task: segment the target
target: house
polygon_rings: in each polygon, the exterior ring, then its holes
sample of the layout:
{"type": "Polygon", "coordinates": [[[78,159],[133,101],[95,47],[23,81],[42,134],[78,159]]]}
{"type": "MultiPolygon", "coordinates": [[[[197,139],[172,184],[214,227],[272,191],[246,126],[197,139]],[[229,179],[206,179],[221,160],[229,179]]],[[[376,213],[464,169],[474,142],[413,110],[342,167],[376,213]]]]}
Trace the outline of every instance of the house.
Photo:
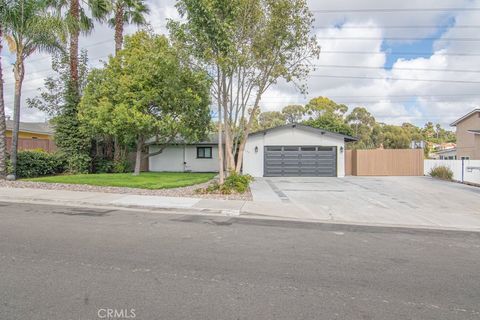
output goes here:
{"type": "Polygon", "coordinates": [[[480,109],[478,108],[468,113],[452,123],[451,126],[456,126],[457,159],[461,159],[480,160],[480,109]]]}
{"type": "MultiPolygon", "coordinates": [[[[310,176],[341,177],[345,176],[345,143],[358,140],[356,138],[299,124],[289,124],[253,133],[248,136],[243,159],[243,173],[258,177],[289,176],[310,176]]],[[[161,154],[149,158],[149,171],[181,171],[204,172],[218,172],[218,141],[215,136],[211,136],[209,140],[197,144],[175,143],[167,146],[161,154]]],[[[159,146],[151,145],[149,152],[152,153],[158,150],[159,146]]]]}
{"type": "Polygon", "coordinates": [[[443,149],[432,153],[432,157],[433,159],[442,160],[456,160],[457,158],[457,149],[455,148],[446,148],[448,149],[443,149]]]}
{"type": "MultiPolygon", "coordinates": [[[[43,122],[20,122],[19,135],[19,140],[18,145],[20,150],[24,150],[41,149],[48,152],[53,152],[57,149],[53,140],[54,131],[52,127],[49,123],[43,122]]],[[[13,125],[13,120],[6,120],[6,126],[7,150],[10,151],[11,149],[13,125]]]]}

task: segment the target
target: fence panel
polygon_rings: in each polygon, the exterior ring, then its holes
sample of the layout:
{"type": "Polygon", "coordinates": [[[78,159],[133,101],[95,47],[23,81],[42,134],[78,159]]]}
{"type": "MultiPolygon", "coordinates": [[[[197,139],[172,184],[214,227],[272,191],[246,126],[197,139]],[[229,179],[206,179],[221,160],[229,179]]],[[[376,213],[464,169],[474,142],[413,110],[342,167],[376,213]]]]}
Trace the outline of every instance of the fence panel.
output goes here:
{"type": "Polygon", "coordinates": [[[345,153],[345,175],[350,176],[353,174],[352,169],[353,169],[352,165],[353,155],[352,150],[346,150],[345,153]]]}
{"type": "Polygon", "coordinates": [[[451,169],[453,173],[453,179],[457,181],[468,183],[476,184],[480,185],[480,160],[424,160],[424,174],[429,176],[429,172],[434,168],[440,166],[445,166],[451,169]]]}
{"type": "MultiPolygon", "coordinates": [[[[53,140],[41,139],[31,139],[19,138],[18,145],[18,149],[21,150],[30,150],[41,149],[47,152],[52,153],[56,151],[57,149],[55,144],[53,140]]],[[[12,139],[8,136],[6,140],[7,144],[7,151],[10,152],[11,150],[12,139]]]]}
{"type": "Polygon", "coordinates": [[[424,173],[424,154],[422,149],[377,149],[373,150],[353,150],[352,169],[352,174],[359,176],[422,176],[424,173]]]}

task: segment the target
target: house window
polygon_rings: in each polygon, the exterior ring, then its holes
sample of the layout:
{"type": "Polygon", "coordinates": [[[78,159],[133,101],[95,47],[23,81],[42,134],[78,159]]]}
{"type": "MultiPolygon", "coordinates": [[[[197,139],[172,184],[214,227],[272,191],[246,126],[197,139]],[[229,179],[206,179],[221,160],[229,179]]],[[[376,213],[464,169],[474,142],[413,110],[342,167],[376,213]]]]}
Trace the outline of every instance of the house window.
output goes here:
{"type": "Polygon", "coordinates": [[[212,147],[197,147],[197,158],[202,159],[211,159],[212,157],[212,147]]]}
{"type": "Polygon", "coordinates": [[[461,157],[461,160],[470,160],[470,157],[468,156],[464,157],[461,157]]]}

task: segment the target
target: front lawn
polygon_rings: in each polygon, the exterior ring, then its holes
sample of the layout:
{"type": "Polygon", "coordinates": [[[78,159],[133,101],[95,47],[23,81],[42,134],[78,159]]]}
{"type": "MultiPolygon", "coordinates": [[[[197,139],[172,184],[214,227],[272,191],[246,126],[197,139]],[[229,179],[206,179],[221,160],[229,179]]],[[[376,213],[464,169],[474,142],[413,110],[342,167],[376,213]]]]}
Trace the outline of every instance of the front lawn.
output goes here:
{"type": "Polygon", "coordinates": [[[181,173],[159,172],[143,172],[138,176],[134,176],[130,173],[114,174],[90,174],[68,175],[53,176],[25,179],[22,180],[28,181],[52,183],[77,184],[100,186],[123,187],[147,189],[165,189],[189,186],[206,182],[212,179],[217,174],[213,173],[181,173]]]}

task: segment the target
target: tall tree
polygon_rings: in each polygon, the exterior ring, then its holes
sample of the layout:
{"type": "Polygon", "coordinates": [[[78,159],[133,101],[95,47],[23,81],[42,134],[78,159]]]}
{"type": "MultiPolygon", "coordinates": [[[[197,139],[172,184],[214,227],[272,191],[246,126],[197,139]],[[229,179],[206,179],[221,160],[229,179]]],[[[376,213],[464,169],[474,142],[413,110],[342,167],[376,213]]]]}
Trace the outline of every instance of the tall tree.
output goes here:
{"type": "Polygon", "coordinates": [[[206,132],[210,125],[209,99],[210,82],[204,70],[191,69],[181,61],[165,37],[143,31],[125,38],[125,48],[115,57],[111,57],[104,69],[92,71],[80,107],[81,120],[96,133],[103,133],[118,137],[121,142],[136,144],[136,158],[134,174],[139,175],[143,149],[147,140],[153,139],[155,144],[160,145],[160,149],[145,156],[149,157],[161,153],[167,144],[180,137],[187,141],[197,141],[205,138],[206,132]]]}
{"type": "Polygon", "coordinates": [[[343,104],[338,104],[332,100],[328,98],[324,97],[317,97],[312,99],[311,99],[305,107],[307,113],[314,119],[321,116],[326,115],[330,115],[339,117],[343,117],[348,110],[347,106],[343,104]]]}
{"type": "Polygon", "coordinates": [[[104,21],[111,10],[111,4],[110,0],[90,0],[86,1],[76,0],[47,0],[48,4],[56,9],[58,15],[63,15],[67,26],[69,37],[69,52],[70,70],[71,88],[75,93],[79,94],[79,38],[81,33],[88,34],[94,29],[94,20],[104,21]],[[91,17],[87,15],[87,11],[91,13],[91,17]]]}
{"type": "Polygon", "coordinates": [[[115,52],[118,53],[122,49],[123,43],[123,38],[124,28],[125,24],[133,24],[141,26],[146,24],[145,16],[149,13],[149,9],[144,0],[112,0],[113,17],[109,21],[109,25],[114,28],[115,32],[115,52]]]}
{"type": "Polygon", "coordinates": [[[296,123],[301,121],[304,116],[306,111],[303,105],[288,105],[282,109],[282,113],[284,116],[287,122],[291,124],[296,123]]]}
{"type": "Polygon", "coordinates": [[[260,129],[263,130],[279,126],[286,124],[285,116],[280,112],[276,111],[266,111],[268,112],[263,112],[259,114],[258,119],[258,124],[260,129]]]}
{"type": "Polygon", "coordinates": [[[13,174],[16,175],[17,160],[18,140],[20,117],[22,87],[25,75],[25,60],[37,51],[51,53],[63,49],[62,43],[64,26],[63,22],[55,16],[48,12],[48,6],[46,2],[41,0],[18,0],[7,6],[4,22],[7,42],[10,50],[15,55],[14,72],[15,83],[14,100],[14,109],[11,159],[13,174]]]}
{"type": "Polygon", "coordinates": [[[5,115],[4,92],[3,71],[2,66],[2,56],[1,56],[3,48],[3,29],[2,22],[4,21],[5,17],[7,2],[4,0],[0,0],[0,179],[5,177],[6,173],[6,162],[7,158],[6,149],[6,126],[5,115]]]}
{"type": "Polygon", "coordinates": [[[214,77],[214,90],[213,95],[219,108],[219,119],[222,123],[225,139],[225,150],[227,171],[241,171],[246,139],[251,130],[264,93],[280,79],[295,83],[302,91],[306,88],[298,83],[305,79],[311,68],[307,62],[319,54],[319,48],[315,39],[311,34],[313,18],[305,0],[179,0],[177,6],[185,22],[169,23],[172,39],[189,53],[194,63],[204,64],[214,77]],[[252,112],[247,112],[251,106],[252,112]]]}

